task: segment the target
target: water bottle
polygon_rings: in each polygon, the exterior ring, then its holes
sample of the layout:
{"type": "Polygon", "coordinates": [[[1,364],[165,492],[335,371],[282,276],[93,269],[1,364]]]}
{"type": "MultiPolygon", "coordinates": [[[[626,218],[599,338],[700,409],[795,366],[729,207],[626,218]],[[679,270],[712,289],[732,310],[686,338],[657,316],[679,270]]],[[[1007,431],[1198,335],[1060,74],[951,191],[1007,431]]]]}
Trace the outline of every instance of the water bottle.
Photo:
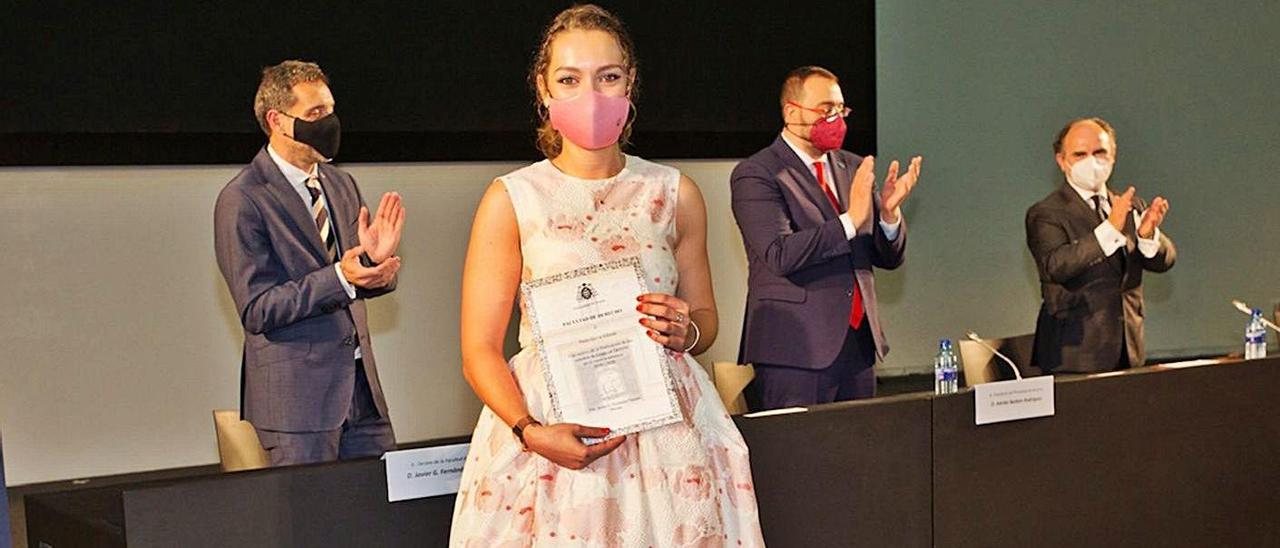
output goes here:
{"type": "Polygon", "coordinates": [[[944,351],[947,339],[940,340],[938,352],[935,356],[934,368],[935,384],[935,394],[941,394],[945,393],[944,389],[945,377],[945,356],[944,351]]]}
{"type": "Polygon", "coordinates": [[[959,388],[958,381],[958,376],[959,360],[949,339],[947,342],[947,364],[946,373],[948,393],[957,393],[959,388]]]}
{"type": "Polygon", "coordinates": [[[955,347],[951,347],[951,341],[947,341],[947,394],[953,394],[960,391],[960,359],[956,355],[955,347]]]}
{"type": "Polygon", "coordinates": [[[1255,308],[1252,311],[1245,333],[1245,359],[1266,358],[1266,332],[1261,317],[1261,310],[1255,308]]]}
{"type": "Polygon", "coordinates": [[[942,339],[939,344],[939,349],[935,359],[935,394],[950,394],[958,391],[958,385],[957,378],[958,374],[956,357],[952,348],[952,343],[950,339],[942,339]]]}

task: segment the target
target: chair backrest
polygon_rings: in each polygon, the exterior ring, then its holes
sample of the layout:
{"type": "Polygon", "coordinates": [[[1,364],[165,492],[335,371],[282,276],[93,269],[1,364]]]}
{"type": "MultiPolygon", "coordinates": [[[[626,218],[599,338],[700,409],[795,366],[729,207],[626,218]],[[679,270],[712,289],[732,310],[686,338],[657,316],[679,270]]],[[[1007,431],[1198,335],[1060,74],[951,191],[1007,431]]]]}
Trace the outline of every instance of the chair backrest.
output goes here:
{"type": "Polygon", "coordinates": [[[270,466],[270,456],[262,447],[254,427],[247,421],[241,420],[238,410],[214,410],[213,414],[221,468],[225,472],[263,468],[270,466]]]}
{"type": "MultiPolygon", "coordinates": [[[[989,382],[1015,378],[1014,373],[1009,370],[1008,364],[995,355],[992,351],[973,341],[960,338],[959,343],[966,387],[989,382]]],[[[1034,333],[999,339],[982,339],[989,345],[997,349],[1015,363],[1024,377],[1041,375],[1040,371],[1030,366],[1034,341],[1034,333]]]]}
{"type": "Polygon", "coordinates": [[[754,368],[750,365],[741,365],[730,362],[713,362],[712,379],[720,398],[729,414],[734,415],[746,413],[748,408],[743,392],[746,387],[754,377],[754,368]]]}

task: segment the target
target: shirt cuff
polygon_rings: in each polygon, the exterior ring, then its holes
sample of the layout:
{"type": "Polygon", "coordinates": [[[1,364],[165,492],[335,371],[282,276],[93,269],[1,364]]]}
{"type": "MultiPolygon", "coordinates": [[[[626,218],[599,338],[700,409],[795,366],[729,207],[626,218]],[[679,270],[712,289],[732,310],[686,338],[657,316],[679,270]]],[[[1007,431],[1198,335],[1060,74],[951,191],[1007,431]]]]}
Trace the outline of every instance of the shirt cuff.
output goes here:
{"type": "Polygon", "coordinates": [[[899,214],[898,220],[891,224],[885,223],[882,218],[879,222],[881,228],[884,233],[887,240],[892,241],[896,241],[899,231],[902,219],[901,214],[899,214]]]}
{"type": "Polygon", "coordinates": [[[340,263],[335,263],[334,266],[339,280],[349,299],[355,300],[356,296],[356,289],[345,277],[342,271],[340,263]]]}
{"type": "Polygon", "coordinates": [[[1152,239],[1137,238],[1137,247],[1142,256],[1146,258],[1154,258],[1159,251],[1161,233],[1158,227],[1154,231],[1152,239]]]}
{"type": "Polygon", "coordinates": [[[1108,221],[1102,221],[1094,230],[1095,237],[1103,251],[1105,256],[1110,256],[1120,249],[1125,246],[1126,240],[1125,236],[1108,221]]]}
{"type": "Polygon", "coordinates": [[[849,214],[847,212],[839,215],[839,219],[843,226],[846,237],[846,239],[851,240],[856,236],[856,228],[849,214]]]}

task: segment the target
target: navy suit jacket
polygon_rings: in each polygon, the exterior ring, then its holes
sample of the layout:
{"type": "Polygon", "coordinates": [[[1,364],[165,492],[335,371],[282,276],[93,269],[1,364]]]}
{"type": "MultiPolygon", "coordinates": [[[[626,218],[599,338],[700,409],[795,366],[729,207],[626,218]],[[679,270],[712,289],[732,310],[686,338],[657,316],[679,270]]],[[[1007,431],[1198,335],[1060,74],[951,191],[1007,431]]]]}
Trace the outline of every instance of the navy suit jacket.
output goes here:
{"type": "MultiPolygon", "coordinates": [[[[311,432],[338,429],[348,415],[355,383],[354,351],[358,341],[376,409],[384,417],[389,418],[367,325],[365,299],[392,291],[395,285],[374,292],[357,288],[356,300],[351,300],[342,286],[308,208],[263,147],[249,165],[227,184],[217,199],[214,216],[216,257],[244,329],[242,369],[242,411],[244,418],[260,429],[291,432],[311,432]]],[[[335,230],[341,251],[358,245],[357,216],[364,203],[353,177],[335,167],[320,163],[317,173],[332,214],[331,227],[335,230]]]]}
{"type": "MultiPolygon", "coordinates": [[[[1153,258],[1143,257],[1136,247],[1136,229],[1132,215],[1128,218],[1123,232],[1127,239],[1125,249],[1106,257],[1093,232],[1101,221],[1091,205],[1066,183],[1027,210],[1025,223],[1027,243],[1038,270],[1043,301],[1038,315],[1032,364],[1047,372],[1062,371],[1084,373],[1116,369],[1124,349],[1126,363],[1135,367],[1144,365],[1146,356],[1143,324],[1145,315],[1142,282],[1144,270],[1158,272],[1168,271],[1176,261],[1176,247],[1162,231],[1159,250],[1153,258]]],[[[1135,198],[1134,210],[1143,211],[1145,204],[1135,198]]]]}
{"type": "MultiPolygon", "coordinates": [[[[749,269],[747,302],[738,362],[820,369],[831,365],[842,348],[848,329],[854,279],[863,295],[864,311],[876,345],[876,356],[881,359],[889,350],[878,316],[873,268],[895,269],[903,262],[907,232],[904,219],[896,239],[889,242],[879,224],[878,194],[873,190],[871,227],[860,227],[856,238],[848,239],[836,211],[808,168],[780,136],[772,144],[737,165],[731,176],[732,209],[746,247],[749,269]]],[[[862,157],[839,149],[830,153],[831,172],[843,210],[847,205],[851,179],[862,157]]]]}

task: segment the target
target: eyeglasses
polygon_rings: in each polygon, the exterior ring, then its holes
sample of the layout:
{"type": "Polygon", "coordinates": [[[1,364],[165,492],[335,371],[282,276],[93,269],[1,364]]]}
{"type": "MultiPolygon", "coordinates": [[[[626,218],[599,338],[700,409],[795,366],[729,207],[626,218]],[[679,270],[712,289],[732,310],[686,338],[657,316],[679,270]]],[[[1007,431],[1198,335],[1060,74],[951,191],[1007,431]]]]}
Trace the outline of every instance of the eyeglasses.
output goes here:
{"type": "Polygon", "coordinates": [[[788,100],[787,103],[800,109],[819,114],[829,121],[834,121],[836,117],[846,118],[853,110],[843,104],[836,104],[825,110],[814,108],[806,107],[792,101],[788,100]]]}

